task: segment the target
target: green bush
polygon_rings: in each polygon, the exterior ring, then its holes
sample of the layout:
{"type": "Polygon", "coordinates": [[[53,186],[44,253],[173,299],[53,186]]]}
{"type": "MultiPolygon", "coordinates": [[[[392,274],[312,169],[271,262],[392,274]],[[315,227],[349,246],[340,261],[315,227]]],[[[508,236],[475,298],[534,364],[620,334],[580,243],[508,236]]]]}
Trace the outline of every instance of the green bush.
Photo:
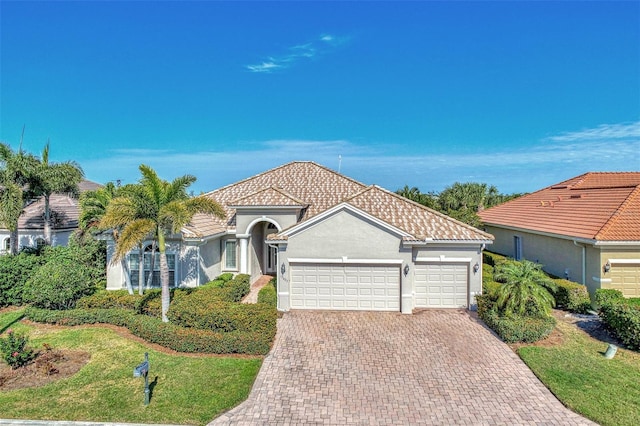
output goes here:
{"type": "Polygon", "coordinates": [[[216,280],[220,280],[224,282],[230,281],[234,276],[234,274],[229,272],[228,273],[224,273],[217,277],[216,280]]]}
{"type": "Polygon", "coordinates": [[[18,306],[23,304],[23,294],[25,283],[45,261],[45,258],[34,254],[21,253],[15,256],[9,255],[0,256],[0,307],[12,305],[18,306]]]}
{"type": "Polygon", "coordinates": [[[35,351],[31,348],[27,346],[28,339],[25,335],[13,332],[12,330],[8,330],[6,338],[0,338],[0,354],[6,363],[13,369],[19,368],[27,364],[35,358],[35,351]]]}
{"type": "Polygon", "coordinates": [[[601,308],[606,305],[616,304],[619,303],[624,302],[625,299],[623,295],[620,291],[613,289],[598,289],[595,293],[595,302],[597,306],[601,308]]]}
{"type": "Polygon", "coordinates": [[[608,302],[601,305],[600,316],[610,330],[628,347],[636,350],[640,349],[640,308],[635,306],[631,306],[625,303],[614,303],[608,302]]]}
{"type": "Polygon", "coordinates": [[[499,335],[502,340],[508,343],[523,342],[531,343],[546,338],[552,331],[556,323],[553,317],[541,315],[539,316],[503,316],[498,313],[496,307],[497,294],[485,294],[476,296],[478,316],[492,329],[499,335]]]}
{"type": "Polygon", "coordinates": [[[519,342],[532,343],[545,338],[552,332],[555,326],[556,322],[554,318],[550,316],[538,317],[510,316],[511,317],[499,316],[495,311],[491,310],[486,313],[483,319],[487,325],[495,331],[499,335],[501,339],[507,343],[514,343],[519,342]]]}
{"type": "Polygon", "coordinates": [[[258,303],[263,303],[268,304],[273,307],[277,307],[277,297],[276,282],[276,278],[273,278],[270,282],[261,289],[258,294],[258,300],[257,298],[258,303]]]}
{"type": "Polygon", "coordinates": [[[556,306],[563,309],[571,312],[584,314],[591,310],[591,301],[586,286],[563,279],[556,279],[557,288],[554,293],[554,297],[556,302],[556,306]]]}
{"type": "Polygon", "coordinates": [[[135,310],[142,296],[135,295],[131,295],[125,290],[118,290],[114,291],[101,290],[92,295],[81,298],[77,303],[75,307],[82,309],[89,309],[94,308],[107,309],[114,308],[135,310]]]}
{"type": "Polygon", "coordinates": [[[61,310],[73,308],[78,300],[82,297],[92,294],[96,289],[95,285],[89,279],[85,271],[70,259],[59,258],[54,261],[49,261],[37,270],[33,276],[26,282],[23,295],[24,300],[37,307],[48,309],[54,309],[61,310]]]}
{"type": "Polygon", "coordinates": [[[222,333],[192,328],[185,328],[169,323],[163,323],[160,319],[138,314],[128,310],[116,309],[77,309],[62,311],[54,311],[28,307],[24,313],[30,320],[38,322],[71,326],[84,324],[105,323],[126,327],[135,335],[147,341],[181,352],[195,353],[242,354],[264,355],[269,352],[273,336],[262,332],[246,332],[236,331],[228,333],[222,333]]]}
{"type": "Polygon", "coordinates": [[[507,257],[494,253],[486,251],[483,251],[483,263],[485,264],[493,267],[500,263],[501,263],[507,260],[507,257]]]}

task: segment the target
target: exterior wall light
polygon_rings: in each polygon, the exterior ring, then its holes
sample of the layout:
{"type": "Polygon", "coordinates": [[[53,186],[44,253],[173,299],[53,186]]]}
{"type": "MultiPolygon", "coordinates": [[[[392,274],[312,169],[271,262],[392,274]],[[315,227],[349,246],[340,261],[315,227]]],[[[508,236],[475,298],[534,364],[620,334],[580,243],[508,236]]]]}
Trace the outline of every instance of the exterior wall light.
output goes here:
{"type": "Polygon", "coordinates": [[[477,273],[479,271],[480,267],[479,263],[477,261],[473,267],[474,274],[475,273],[477,273]]]}
{"type": "Polygon", "coordinates": [[[406,264],[403,270],[405,278],[408,275],[410,268],[408,264],[406,264]]]}
{"type": "Polygon", "coordinates": [[[284,275],[286,271],[286,267],[284,263],[284,261],[281,265],[280,271],[282,275],[284,275]]]}
{"type": "Polygon", "coordinates": [[[610,271],[611,267],[610,261],[608,260],[603,267],[603,271],[606,273],[610,271]]]}

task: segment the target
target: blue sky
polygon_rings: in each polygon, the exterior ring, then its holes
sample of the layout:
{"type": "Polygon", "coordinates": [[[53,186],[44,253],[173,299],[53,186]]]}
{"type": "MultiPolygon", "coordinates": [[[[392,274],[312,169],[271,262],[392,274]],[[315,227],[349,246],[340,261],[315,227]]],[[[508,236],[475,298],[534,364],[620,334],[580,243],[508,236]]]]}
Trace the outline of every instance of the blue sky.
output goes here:
{"type": "Polygon", "coordinates": [[[37,154],[49,139],[53,161],[77,160],[90,180],[133,182],[139,178],[138,164],[150,164],[166,180],[188,173],[198,176],[194,192],[210,190],[293,160],[311,160],[338,170],[355,179],[394,190],[406,185],[437,192],[456,181],[494,183],[503,192],[531,191],[588,171],[640,170],[640,2],[89,2],[16,2],[0,1],[0,139],[16,149],[25,124],[24,149],[37,154]]]}

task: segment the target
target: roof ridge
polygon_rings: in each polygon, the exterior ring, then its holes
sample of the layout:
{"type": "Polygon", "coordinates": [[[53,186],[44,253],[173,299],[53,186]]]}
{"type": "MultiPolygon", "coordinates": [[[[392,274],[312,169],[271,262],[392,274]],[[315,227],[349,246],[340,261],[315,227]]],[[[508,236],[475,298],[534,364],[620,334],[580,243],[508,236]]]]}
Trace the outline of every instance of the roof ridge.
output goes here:
{"type": "Polygon", "coordinates": [[[636,197],[640,197],[640,185],[636,185],[635,189],[629,194],[623,202],[610,217],[595,235],[595,239],[598,239],[612,227],[633,200],[636,197]]]}
{"type": "Polygon", "coordinates": [[[304,163],[313,165],[359,185],[366,187],[365,184],[354,179],[337,172],[327,167],[313,161],[307,160],[306,161],[300,160],[294,160],[279,166],[272,168],[249,177],[226,185],[205,193],[201,195],[210,196],[215,193],[223,190],[249,181],[283,168],[291,166],[295,164],[300,164],[304,163]]]}
{"type": "Polygon", "coordinates": [[[428,212],[436,215],[445,220],[451,221],[465,228],[474,232],[479,232],[485,236],[490,237],[490,235],[484,231],[465,223],[458,220],[450,216],[421,204],[412,200],[408,199],[385,188],[381,187],[377,185],[371,185],[368,189],[376,188],[386,193],[387,193],[400,200],[408,203],[428,212]]]}

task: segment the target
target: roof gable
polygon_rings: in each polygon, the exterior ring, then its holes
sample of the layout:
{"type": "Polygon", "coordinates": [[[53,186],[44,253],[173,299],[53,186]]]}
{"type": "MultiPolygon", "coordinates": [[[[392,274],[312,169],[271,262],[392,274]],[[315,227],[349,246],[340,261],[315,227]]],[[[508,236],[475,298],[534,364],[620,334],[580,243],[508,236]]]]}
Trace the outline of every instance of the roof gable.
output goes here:
{"type": "Polygon", "coordinates": [[[491,225],[513,227],[579,238],[591,239],[601,241],[640,241],[640,172],[611,173],[607,172],[590,172],[548,187],[478,213],[484,222],[491,225]]]}
{"type": "Polygon", "coordinates": [[[281,189],[272,186],[258,191],[228,203],[228,206],[233,207],[259,207],[263,206],[280,207],[304,207],[308,204],[291,195],[281,189]]]}

